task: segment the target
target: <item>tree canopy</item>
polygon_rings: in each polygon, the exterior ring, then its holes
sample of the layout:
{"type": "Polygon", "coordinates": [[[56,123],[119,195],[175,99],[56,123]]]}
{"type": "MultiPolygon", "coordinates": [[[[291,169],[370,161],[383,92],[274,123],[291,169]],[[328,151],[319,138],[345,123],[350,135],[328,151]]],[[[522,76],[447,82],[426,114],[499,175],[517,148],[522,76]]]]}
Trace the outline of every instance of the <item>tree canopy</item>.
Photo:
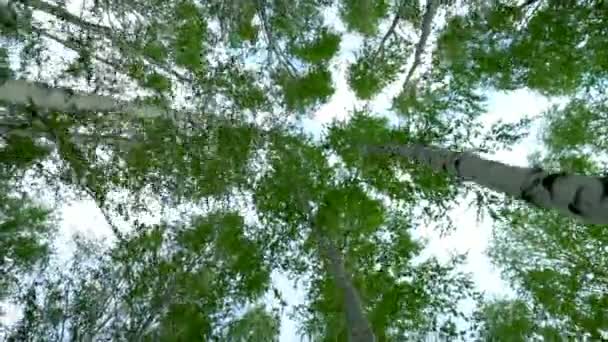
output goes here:
{"type": "MultiPolygon", "coordinates": [[[[547,171],[542,183],[552,197],[553,187],[545,181],[574,173],[606,183],[606,82],[608,74],[608,5],[601,0],[559,1],[549,0],[480,2],[384,0],[96,1],[17,0],[0,6],[0,301],[18,306],[20,314],[0,320],[0,337],[9,341],[132,341],[279,341],[286,316],[297,323],[297,335],[313,341],[364,341],[443,340],[522,341],[590,338],[596,341],[608,335],[608,241],[605,226],[585,224],[554,211],[532,205],[490,187],[461,178],[457,158],[453,169],[446,164],[367,152],[370,145],[433,146],[442,150],[490,155],[520,143],[535,126],[541,128],[530,151],[530,166],[547,171]],[[416,237],[419,229],[430,226],[447,235],[457,227],[459,219],[449,213],[464,202],[471,202],[474,210],[491,223],[492,235],[488,255],[517,294],[513,299],[484,297],[463,267],[467,257],[459,253],[446,260],[425,254],[426,241],[416,237]],[[523,89],[556,101],[556,105],[537,117],[509,118],[487,125],[488,94],[523,89]],[[63,246],[61,208],[79,201],[92,201],[106,222],[81,222],[83,226],[110,227],[105,240],[78,233],[63,246]],[[342,90],[356,97],[345,119],[334,119],[313,135],[302,123],[330,103],[339,103],[342,90]],[[279,278],[297,284],[305,300],[294,306],[281,290],[279,278]]],[[[572,208],[579,210],[587,196],[572,208]]]]}

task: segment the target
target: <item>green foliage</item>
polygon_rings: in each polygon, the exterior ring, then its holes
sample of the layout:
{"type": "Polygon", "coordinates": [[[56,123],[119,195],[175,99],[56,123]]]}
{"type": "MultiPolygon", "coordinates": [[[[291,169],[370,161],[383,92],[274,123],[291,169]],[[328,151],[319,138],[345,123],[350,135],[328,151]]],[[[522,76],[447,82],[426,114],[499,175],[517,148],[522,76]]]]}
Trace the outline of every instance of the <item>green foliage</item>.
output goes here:
{"type": "Polygon", "coordinates": [[[291,47],[292,54],[307,62],[315,64],[329,61],[339,50],[341,40],[341,36],[333,32],[326,28],[323,28],[311,42],[307,42],[297,45],[291,47]]]}
{"type": "Polygon", "coordinates": [[[374,36],[378,31],[378,27],[380,20],[386,16],[389,7],[387,2],[384,0],[340,0],[340,12],[341,18],[344,22],[349,30],[358,32],[365,36],[374,36]]]}
{"type": "MultiPolygon", "coordinates": [[[[365,250],[369,254],[356,253],[353,246],[350,268],[355,276],[354,282],[366,304],[365,308],[377,338],[381,341],[396,341],[405,338],[416,340],[422,339],[428,332],[437,332],[444,338],[457,337],[439,333],[442,324],[438,324],[438,314],[453,318],[463,316],[456,308],[456,303],[460,300],[472,295],[472,283],[467,280],[467,275],[454,271],[455,266],[462,262],[462,258],[453,260],[453,264],[443,265],[432,259],[415,266],[410,264],[410,260],[395,249],[404,247],[398,243],[403,241],[399,235],[410,241],[411,238],[407,232],[394,230],[396,241],[387,240],[370,242],[365,250]],[[370,255],[376,260],[368,266],[358,262],[368,259],[370,255]]],[[[316,339],[325,341],[346,340],[347,333],[344,321],[340,314],[344,310],[341,293],[331,280],[321,276],[316,276],[307,295],[310,307],[299,307],[297,313],[303,319],[302,333],[316,339]]],[[[405,228],[401,225],[386,228],[405,228]]],[[[415,246],[409,253],[417,253],[415,246]]],[[[360,249],[362,244],[358,243],[356,248],[360,249]]]]}
{"type": "Polygon", "coordinates": [[[492,242],[490,257],[503,267],[506,275],[532,299],[532,303],[548,318],[560,321],[559,330],[569,336],[580,336],[584,334],[594,339],[599,338],[599,329],[605,330],[608,326],[608,311],[599,308],[598,304],[606,300],[605,292],[608,285],[608,279],[604,270],[608,261],[602,253],[597,253],[607,242],[602,227],[586,227],[552,212],[541,212],[526,208],[518,208],[501,213],[506,220],[497,227],[495,238],[492,242]]]}
{"type": "Polygon", "coordinates": [[[545,131],[545,144],[553,150],[557,152],[568,150],[572,151],[581,150],[585,148],[590,148],[595,151],[599,152],[608,148],[608,136],[607,121],[604,114],[608,108],[600,101],[594,103],[588,99],[574,99],[562,108],[555,107],[545,114],[547,118],[547,128],[545,131]]]}
{"type": "MultiPolygon", "coordinates": [[[[13,337],[59,340],[61,336],[89,336],[94,339],[108,339],[129,340],[133,339],[177,341],[205,339],[216,340],[224,334],[217,329],[225,318],[234,317],[241,305],[256,303],[269,283],[269,272],[260,256],[259,241],[245,236],[243,218],[231,212],[216,212],[204,217],[194,218],[192,227],[185,225],[164,225],[140,228],[138,232],[109,249],[87,239],[77,241],[77,257],[72,260],[68,269],[51,267],[39,276],[36,282],[24,292],[25,316],[13,329],[13,337]],[[191,239],[202,233],[208,238],[192,249],[191,239]],[[49,316],[51,308],[58,308],[56,314],[49,316]]],[[[265,329],[273,325],[259,311],[245,315],[241,322],[233,322],[231,326],[249,327],[251,333],[273,332],[265,329]]],[[[230,336],[237,337],[236,332],[247,333],[238,329],[230,336]]]]}
{"type": "Polygon", "coordinates": [[[153,137],[149,139],[143,139],[130,147],[126,154],[120,154],[127,164],[129,187],[135,190],[140,189],[150,182],[157,183],[159,188],[165,184],[179,184],[180,188],[176,189],[180,195],[195,199],[210,195],[218,195],[226,192],[231,187],[244,183],[253,142],[256,132],[249,126],[237,126],[225,121],[210,122],[209,126],[203,130],[201,135],[191,136],[177,132],[174,125],[166,120],[156,120],[143,125],[147,136],[153,137]],[[171,151],[166,149],[167,142],[172,142],[174,147],[171,151]]]}
{"type": "Polygon", "coordinates": [[[4,35],[14,34],[18,26],[19,21],[18,14],[15,9],[13,5],[8,3],[2,3],[0,6],[0,34],[4,35]]]}
{"type": "Polygon", "coordinates": [[[302,76],[283,75],[279,76],[281,86],[286,107],[290,110],[297,110],[302,111],[311,107],[319,105],[329,100],[335,91],[332,81],[331,73],[323,66],[315,66],[304,75],[302,76]]]}
{"type": "Polygon", "coordinates": [[[505,300],[497,300],[493,302],[484,303],[477,313],[477,318],[482,325],[479,338],[485,341],[491,341],[508,337],[510,341],[514,342],[519,341],[523,342],[528,341],[533,336],[535,325],[533,314],[525,302],[518,300],[511,301],[505,300]]]}
{"type": "Polygon", "coordinates": [[[145,86],[162,93],[163,92],[170,91],[171,89],[171,84],[170,80],[166,77],[157,73],[156,73],[151,74],[146,76],[145,86]]]}
{"type": "Polygon", "coordinates": [[[328,0],[304,0],[295,2],[279,1],[273,1],[269,7],[271,10],[268,20],[269,28],[275,36],[294,38],[301,36],[303,32],[309,32],[318,30],[322,25],[323,21],[322,14],[323,6],[331,4],[328,0]]]}
{"type": "Polygon", "coordinates": [[[259,32],[257,27],[250,24],[242,24],[239,28],[239,29],[238,33],[240,38],[245,41],[255,41],[257,37],[259,32]]]}
{"type": "Polygon", "coordinates": [[[50,151],[46,148],[41,146],[29,137],[12,134],[5,138],[5,145],[0,147],[0,174],[7,178],[16,171],[26,169],[36,162],[38,162],[46,157],[50,151]]]}
{"type": "MultiPolygon", "coordinates": [[[[450,219],[446,213],[465,185],[402,158],[366,154],[365,147],[392,143],[434,145],[459,150],[477,147],[489,153],[521,141],[532,121],[497,122],[482,137],[481,115],[487,111],[480,90],[489,87],[505,90],[527,88],[551,95],[573,95],[569,104],[546,113],[547,122],[543,137],[547,150],[535,157],[544,168],[601,173],[606,145],[604,89],[607,69],[605,6],[594,0],[563,5],[555,1],[538,2],[526,8],[500,2],[491,6],[471,5],[471,12],[454,16],[454,2],[442,3],[447,23],[440,33],[428,71],[394,98],[388,114],[396,117],[400,127],[389,127],[389,121],[356,109],[346,121],[332,123],[319,143],[286,127],[301,114],[310,114],[335,94],[330,66],[344,41],[343,33],[326,26],[328,7],[337,8],[346,30],[361,34],[365,41],[348,67],[347,84],[359,99],[372,100],[400,77],[411,50],[402,30],[412,25],[419,29],[422,5],[415,1],[389,3],[384,0],[317,0],[254,2],[132,1],[95,3],[93,14],[108,14],[121,24],[108,29],[64,11],[64,4],[53,4],[59,25],[29,28],[31,12],[49,12],[34,0],[18,7],[18,31],[13,24],[8,33],[19,35],[20,78],[58,84],[80,91],[88,90],[122,99],[151,90],[154,95],[148,102],[168,108],[188,107],[171,118],[137,119],[129,113],[79,113],[75,116],[38,110],[41,123],[28,121],[33,108],[12,106],[2,114],[2,124],[22,130],[3,136],[0,148],[1,175],[12,182],[0,191],[2,235],[2,291],[24,307],[23,319],[9,331],[13,340],[62,340],[277,341],[280,319],[277,309],[259,304],[271,290],[271,272],[282,272],[299,282],[307,296],[295,315],[304,332],[320,342],[347,339],[344,293],[336,285],[318,241],[330,241],[338,249],[379,341],[423,340],[431,333],[448,341],[463,338],[460,324],[470,322],[457,304],[476,295],[469,275],[458,271],[465,259],[460,255],[445,263],[420,257],[425,245],[412,237],[411,230],[431,220],[440,227],[450,219]],[[109,218],[123,217],[128,228],[114,243],[106,244],[80,238],[69,264],[36,268],[49,255],[48,213],[28,202],[4,194],[20,192],[30,179],[65,187],[91,196],[109,218]],[[72,39],[80,56],[67,67],[48,53],[47,33],[72,39]],[[400,20],[394,32],[380,32],[379,25],[389,24],[398,11],[400,20]],[[142,216],[176,220],[155,225],[141,225],[142,216]],[[39,271],[35,283],[28,283],[31,270],[39,271]],[[183,212],[205,212],[190,219],[183,212]]],[[[606,235],[600,227],[587,227],[541,211],[515,207],[498,208],[491,195],[479,189],[478,195],[490,205],[498,225],[490,254],[523,296],[517,300],[484,303],[477,314],[479,339],[534,339],[556,340],[583,335],[599,340],[599,329],[606,329],[606,235]]],[[[8,49],[0,49],[0,80],[16,77],[8,66],[8,49]]]]}
{"type": "Polygon", "coordinates": [[[225,339],[226,341],[235,342],[258,341],[266,341],[270,342],[274,341],[278,341],[280,320],[277,316],[266,311],[263,306],[259,306],[253,308],[248,311],[241,317],[230,324],[225,339]]]}
{"type": "Polygon", "coordinates": [[[271,220],[280,220],[294,225],[306,219],[308,201],[319,202],[327,186],[328,178],[331,174],[326,159],[321,150],[307,143],[306,139],[301,136],[295,136],[273,135],[268,156],[270,171],[262,175],[256,187],[257,191],[254,199],[257,208],[264,217],[271,220]]]}
{"type": "Polygon", "coordinates": [[[533,11],[529,17],[519,8],[506,5],[498,5],[482,12],[474,11],[464,17],[452,17],[441,35],[438,43],[441,63],[450,69],[451,73],[471,84],[481,83],[501,89],[509,90],[521,87],[528,87],[552,95],[572,94],[583,86],[596,85],[599,80],[606,76],[606,65],[598,60],[605,55],[605,51],[598,46],[606,39],[597,29],[605,20],[602,10],[595,9],[592,2],[578,4],[566,11],[563,7],[557,4],[550,4],[533,11]],[[518,28],[522,23],[526,27],[524,32],[518,28]],[[571,25],[575,22],[581,25],[571,25]]]}
{"type": "Polygon", "coordinates": [[[372,154],[368,155],[364,152],[367,146],[375,146],[387,144],[405,144],[416,142],[402,129],[390,129],[387,125],[387,120],[373,117],[363,112],[356,112],[347,124],[336,123],[329,128],[328,140],[332,148],[337,152],[348,167],[356,168],[366,182],[370,185],[395,199],[402,199],[408,202],[421,197],[435,201],[442,201],[452,197],[454,193],[449,178],[444,175],[437,174],[401,158],[389,158],[372,154]],[[403,176],[406,171],[408,176],[403,176]]]}
{"type": "Polygon", "coordinates": [[[382,91],[387,85],[396,80],[404,64],[407,51],[400,47],[389,47],[383,48],[382,54],[382,58],[378,58],[376,51],[367,46],[365,47],[355,63],[349,65],[348,72],[348,83],[358,97],[362,99],[369,100],[382,91]]]}
{"type": "Polygon", "coordinates": [[[176,29],[173,45],[173,52],[175,55],[175,61],[177,65],[185,67],[192,71],[199,71],[206,63],[204,51],[204,40],[206,33],[206,22],[204,18],[199,15],[199,10],[193,2],[185,1],[177,5],[175,11],[175,18],[179,23],[176,29]]]}
{"type": "Polygon", "coordinates": [[[428,89],[406,88],[398,96],[393,99],[393,107],[397,114],[405,119],[405,130],[412,136],[412,140],[422,144],[436,144],[453,147],[462,145],[470,142],[471,136],[477,124],[475,119],[482,115],[485,111],[485,97],[475,90],[462,87],[454,83],[444,84],[428,89]]]}
{"type": "Polygon", "coordinates": [[[8,50],[5,48],[0,48],[0,82],[4,80],[11,79],[14,77],[12,69],[10,67],[10,63],[8,54],[8,50]]]}
{"type": "Polygon", "coordinates": [[[253,72],[236,67],[230,67],[222,76],[215,79],[214,82],[216,86],[225,89],[227,94],[238,109],[248,109],[253,111],[264,110],[268,110],[268,105],[270,101],[268,94],[267,96],[265,86],[257,83],[257,75],[253,72]]]}
{"type": "Polygon", "coordinates": [[[143,51],[144,56],[151,58],[154,62],[161,62],[165,61],[169,53],[163,43],[157,40],[151,40],[145,44],[143,51]]]}
{"type": "Polygon", "coordinates": [[[374,200],[370,198],[361,187],[347,184],[333,188],[326,192],[316,215],[316,224],[324,228],[325,233],[333,236],[332,232],[340,231],[345,229],[350,233],[348,237],[356,239],[360,234],[366,236],[376,231],[384,219],[384,209],[380,201],[374,200]]]}
{"type": "Polygon", "coordinates": [[[36,265],[43,261],[49,256],[50,250],[51,236],[54,232],[54,227],[48,210],[37,205],[28,198],[10,195],[6,184],[1,184],[0,190],[0,273],[4,274],[0,281],[0,298],[4,299],[8,291],[13,290],[12,286],[18,284],[21,276],[35,270],[36,265]]]}

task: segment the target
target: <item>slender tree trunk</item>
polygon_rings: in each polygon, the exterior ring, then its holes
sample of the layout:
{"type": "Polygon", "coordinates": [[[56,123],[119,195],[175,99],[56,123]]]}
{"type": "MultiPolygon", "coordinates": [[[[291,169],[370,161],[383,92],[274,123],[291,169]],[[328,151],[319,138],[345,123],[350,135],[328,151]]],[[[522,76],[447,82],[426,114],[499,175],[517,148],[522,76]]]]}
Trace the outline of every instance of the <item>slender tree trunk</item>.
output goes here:
{"type": "Polygon", "coordinates": [[[319,242],[328,259],[328,267],[338,286],[344,292],[344,302],[347,328],[349,332],[350,342],[375,342],[375,337],[370,324],[363,310],[360,298],[357,290],[354,286],[344,266],[342,257],[332,242],[328,239],[319,237],[319,242]]]}
{"type": "Polygon", "coordinates": [[[432,23],[436,13],[439,6],[439,0],[427,0],[427,4],[425,12],[423,16],[421,27],[421,32],[420,37],[415,49],[414,60],[412,65],[409,70],[403,85],[404,89],[408,85],[415,71],[422,62],[422,55],[428,39],[430,35],[432,28],[432,23]]]}
{"type": "MultiPolygon", "coordinates": [[[[360,297],[344,265],[343,258],[331,239],[316,222],[315,218],[309,217],[309,223],[317,243],[319,254],[325,255],[328,272],[334,278],[337,285],[343,291],[346,322],[350,342],[375,342],[376,340],[370,324],[364,312],[360,297]]],[[[305,213],[312,213],[312,209],[310,203],[304,194],[300,192],[300,201],[305,213]]]]}
{"type": "Polygon", "coordinates": [[[170,112],[157,106],[138,104],[134,102],[128,102],[120,101],[111,97],[77,92],[68,89],[52,88],[40,83],[36,83],[23,80],[8,80],[4,82],[0,81],[0,102],[26,106],[31,105],[37,108],[47,110],[56,110],[70,113],[93,112],[115,112],[126,113],[138,117],[150,117],[169,116],[170,112]]]}
{"type": "Polygon", "coordinates": [[[367,153],[387,153],[407,158],[428,166],[438,172],[444,171],[463,179],[526,201],[539,207],[557,210],[563,214],[571,216],[590,224],[608,224],[608,177],[599,177],[570,174],[563,172],[551,173],[537,167],[533,168],[513,166],[485,159],[469,152],[456,152],[440,148],[417,145],[389,145],[391,146],[367,147],[367,153]]]}

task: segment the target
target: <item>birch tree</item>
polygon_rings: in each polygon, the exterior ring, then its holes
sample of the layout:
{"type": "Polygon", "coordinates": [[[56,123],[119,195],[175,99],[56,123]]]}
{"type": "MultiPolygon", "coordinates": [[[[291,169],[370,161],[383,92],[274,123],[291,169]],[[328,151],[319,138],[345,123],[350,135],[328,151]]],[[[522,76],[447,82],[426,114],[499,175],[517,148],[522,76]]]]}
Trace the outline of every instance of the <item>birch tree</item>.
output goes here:
{"type": "MultiPolygon", "coordinates": [[[[469,86],[488,85],[504,90],[530,88],[548,96],[561,95],[561,104],[553,106],[541,116],[539,139],[530,158],[530,165],[538,165],[527,170],[541,174],[529,174],[529,180],[535,182],[541,196],[553,195],[552,202],[533,202],[551,210],[539,210],[518,201],[507,201],[494,206],[494,236],[488,253],[518,294],[515,300],[492,302],[482,305],[480,336],[517,335],[521,340],[542,338],[546,340],[605,338],[606,320],[604,288],[606,284],[603,270],[605,262],[605,219],[601,214],[606,191],[604,126],[606,67],[600,61],[605,51],[600,46],[605,43],[600,26],[606,19],[596,17],[605,7],[597,1],[565,3],[549,1],[527,1],[521,5],[501,4],[481,14],[454,17],[446,27],[438,41],[435,70],[447,73],[469,86]],[[555,204],[559,187],[563,196],[570,187],[569,195],[555,204]],[[589,207],[587,215],[576,205],[582,202],[589,207]],[[569,25],[572,19],[581,23],[576,26],[569,25]]],[[[454,163],[462,154],[439,150],[434,155],[452,156],[454,163]]],[[[410,156],[413,147],[404,145],[393,150],[407,149],[410,156]]],[[[486,185],[499,185],[497,176],[486,185]]],[[[497,164],[485,161],[488,171],[497,164]]],[[[521,198],[516,187],[511,195],[521,198]]],[[[509,179],[514,172],[502,178],[509,179]]]]}
{"type": "MultiPolygon", "coordinates": [[[[601,47],[602,8],[596,2],[577,3],[571,10],[551,1],[529,1],[522,5],[499,2],[494,6],[467,5],[472,11],[456,14],[458,2],[367,1],[155,1],[85,1],[78,11],[59,1],[36,0],[11,2],[11,14],[0,32],[10,48],[0,49],[0,156],[14,156],[5,163],[9,188],[28,191],[30,177],[43,179],[43,187],[55,187],[58,201],[69,201],[72,192],[94,200],[108,220],[117,239],[105,246],[81,238],[70,269],[55,264],[41,270],[41,283],[28,283],[27,277],[17,273],[23,287],[12,287],[10,296],[24,306],[23,317],[8,330],[13,339],[134,339],[277,340],[280,319],[290,309],[269,274],[280,273],[302,286],[306,300],[292,311],[302,334],[318,340],[402,341],[438,337],[448,340],[464,339],[470,316],[459,307],[460,301],[478,297],[469,275],[460,271],[465,256],[457,255],[444,262],[431,258],[419,260],[425,243],[412,238],[412,230],[428,224],[447,232],[455,225],[445,213],[471,191],[489,198],[493,190],[596,223],[603,223],[601,179],[505,165],[479,157],[474,151],[487,153],[517,143],[529,121],[483,127],[486,100],[479,87],[506,89],[528,86],[548,94],[572,94],[591,84],[597,92],[604,69],[601,47]],[[302,115],[312,115],[335,95],[337,65],[347,62],[347,84],[366,105],[403,79],[388,111],[399,123],[394,127],[368,107],[356,107],[344,121],[331,122],[316,141],[299,132],[302,115]],[[352,63],[340,53],[349,33],[364,37],[352,63]],[[563,51],[575,60],[547,59],[551,52],[563,51]],[[164,219],[154,225],[140,222],[155,213],[164,219]],[[541,79],[543,65],[556,74],[541,79]],[[337,26],[325,17],[337,12],[337,26]],[[579,43],[593,51],[583,55],[579,43]],[[514,68],[504,67],[512,57],[514,68]],[[594,67],[582,68],[581,60],[594,67]]],[[[603,301],[581,292],[570,298],[595,300],[567,317],[542,299],[536,299],[552,317],[566,317],[574,330],[593,333],[603,322],[589,318],[603,301]]],[[[535,297],[545,293],[539,282],[524,284],[535,297]]],[[[482,307],[489,328],[495,310],[482,307]]],[[[551,124],[564,131],[569,118],[551,124]]],[[[602,125],[584,125],[600,132],[602,125]]],[[[553,278],[564,284],[565,274],[553,278]]]]}
{"type": "MultiPolygon", "coordinates": [[[[533,316],[529,321],[532,333],[541,334],[547,333],[552,339],[603,339],[606,335],[605,289],[607,282],[605,271],[606,239],[604,225],[585,225],[579,220],[572,220],[553,211],[540,212],[528,207],[518,205],[503,210],[496,225],[496,231],[489,254],[520,294],[518,299],[533,316]]],[[[580,91],[562,104],[551,107],[543,116],[542,132],[539,136],[541,143],[531,158],[533,162],[544,167],[585,174],[602,174],[606,166],[604,123],[604,95],[593,91],[580,91]]],[[[589,68],[597,67],[589,64],[589,68]]]]}
{"type": "MultiPolygon", "coordinates": [[[[462,16],[454,16],[442,32],[438,40],[431,78],[440,78],[450,74],[453,86],[464,85],[469,89],[478,85],[492,86],[501,89],[511,89],[527,86],[547,94],[575,94],[585,88],[587,93],[604,83],[603,65],[596,63],[596,57],[603,52],[593,47],[601,40],[599,31],[591,23],[595,22],[595,2],[574,5],[572,11],[566,16],[561,16],[564,7],[555,2],[528,2],[519,6],[501,3],[483,10],[473,10],[462,16]],[[585,23],[574,30],[567,27],[566,22],[576,17],[585,23]],[[509,36],[509,43],[503,46],[493,45],[490,40],[509,36]],[[569,48],[581,43],[586,38],[590,48],[583,53],[579,48],[569,48]],[[579,57],[572,57],[566,65],[560,64],[561,57],[581,53],[579,57]],[[528,54],[527,46],[539,46],[538,54],[528,54]],[[565,68],[559,72],[548,72],[547,65],[551,68],[565,68]],[[489,32],[490,38],[479,39],[481,32],[489,32]],[[501,69],[501,65],[507,65],[507,59],[512,67],[506,70],[501,69]],[[549,32],[545,22],[551,22],[554,28],[549,32]],[[592,70],[599,72],[593,77],[587,77],[592,70]],[[549,54],[560,57],[546,59],[549,54]],[[562,41],[557,36],[569,38],[562,41]],[[547,77],[554,74],[559,77],[547,77]]],[[[416,142],[412,144],[385,146],[361,146],[373,153],[384,152],[420,163],[438,172],[445,172],[462,180],[471,181],[481,186],[528,202],[541,208],[554,209],[565,215],[575,217],[587,223],[606,224],[608,220],[606,214],[608,182],[603,175],[594,176],[574,173],[569,170],[544,170],[537,166],[516,167],[482,158],[477,154],[456,149],[443,145],[416,142]]],[[[414,91],[400,95],[396,105],[412,106],[411,102],[423,102],[409,99],[420,94],[414,91]]],[[[581,104],[580,99],[573,102],[573,107],[581,104]]]]}
{"type": "Polygon", "coordinates": [[[106,246],[100,241],[78,238],[76,257],[65,266],[60,264],[50,265],[39,278],[21,291],[25,314],[6,336],[8,341],[35,340],[157,339],[170,340],[196,339],[242,341],[257,337],[267,341],[276,340],[278,332],[275,314],[257,301],[269,285],[269,269],[260,262],[261,241],[251,240],[243,235],[247,229],[241,217],[233,213],[216,211],[206,216],[191,217],[191,225],[139,226],[138,232],[113,247],[106,246]],[[243,308],[251,308],[243,314],[236,314],[243,308]]]}
{"type": "MultiPolygon", "coordinates": [[[[274,240],[269,246],[270,250],[284,257],[275,261],[296,280],[307,274],[307,302],[296,310],[298,317],[302,319],[302,333],[312,338],[345,340],[357,330],[365,332],[364,336],[370,335],[366,326],[370,326],[377,340],[421,337],[430,332],[435,332],[443,336],[459,336],[459,330],[451,330],[449,321],[459,315],[457,307],[459,300],[473,296],[473,290],[465,275],[455,270],[462,258],[456,258],[446,265],[431,258],[419,264],[412,263],[411,258],[418,253],[420,246],[408,233],[409,219],[398,219],[408,211],[391,214],[390,209],[364,191],[365,179],[340,167],[329,167],[323,150],[308,143],[303,138],[277,136],[269,147],[269,168],[255,185],[255,204],[264,226],[268,227],[268,241],[273,236],[281,236],[281,240],[274,240]],[[332,258],[329,242],[334,245],[335,251],[332,258]],[[357,309],[359,296],[363,314],[357,309]],[[445,288],[433,284],[449,284],[445,288]],[[362,317],[367,316],[368,324],[362,317]]],[[[334,136],[326,141],[331,146],[341,140],[334,136]]]]}

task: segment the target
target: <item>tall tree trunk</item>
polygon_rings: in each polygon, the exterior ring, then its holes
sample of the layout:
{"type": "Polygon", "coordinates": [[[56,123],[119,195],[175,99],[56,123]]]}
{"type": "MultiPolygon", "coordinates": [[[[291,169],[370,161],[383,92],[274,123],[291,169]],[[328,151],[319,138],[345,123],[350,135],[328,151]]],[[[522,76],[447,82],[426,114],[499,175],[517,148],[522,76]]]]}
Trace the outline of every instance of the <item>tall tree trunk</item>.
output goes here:
{"type": "Polygon", "coordinates": [[[552,173],[537,167],[532,168],[513,166],[485,159],[468,152],[456,152],[441,148],[416,145],[391,145],[387,146],[367,147],[367,153],[387,153],[407,158],[428,166],[438,172],[445,171],[467,181],[471,181],[488,188],[526,201],[539,207],[557,210],[562,213],[576,218],[590,224],[608,224],[608,177],[586,176],[562,172],[552,173]]]}
{"type": "Polygon", "coordinates": [[[70,113],[91,112],[118,112],[140,117],[154,117],[163,116],[172,117],[168,111],[156,106],[139,104],[132,102],[128,102],[120,101],[111,97],[77,92],[68,89],[54,88],[49,87],[40,83],[36,83],[23,80],[7,80],[3,82],[0,79],[0,102],[26,106],[31,105],[37,108],[47,110],[56,110],[70,113]]]}
{"type": "Polygon", "coordinates": [[[347,328],[351,342],[374,342],[375,338],[374,334],[363,310],[360,298],[357,290],[352,283],[352,281],[345,269],[342,257],[339,252],[335,247],[332,241],[326,238],[319,236],[319,243],[322,249],[325,253],[327,257],[329,271],[334,278],[339,288],[341,288],[344,294],[344,302],[347,328]]]}
{"type": "MultiPolygon", "coordinates": [[[[375,342],[376,340],[370,324],[364,312],[360,297],[348,273],[345,268],[343,259],[340,252],[336,248],[332,240],[316,222],[315,214],[309,217],[309,224],[314,235],[313,238],[317,241],[318,251],[320,255],[325,255],[328,271],[335,281],[337,286],[343,291],[346,322],[350,342],[375,342]]],[[[310,202],[303,193],[300,193],[300,201],[305,213],[313,213],[310,202]]]]}

